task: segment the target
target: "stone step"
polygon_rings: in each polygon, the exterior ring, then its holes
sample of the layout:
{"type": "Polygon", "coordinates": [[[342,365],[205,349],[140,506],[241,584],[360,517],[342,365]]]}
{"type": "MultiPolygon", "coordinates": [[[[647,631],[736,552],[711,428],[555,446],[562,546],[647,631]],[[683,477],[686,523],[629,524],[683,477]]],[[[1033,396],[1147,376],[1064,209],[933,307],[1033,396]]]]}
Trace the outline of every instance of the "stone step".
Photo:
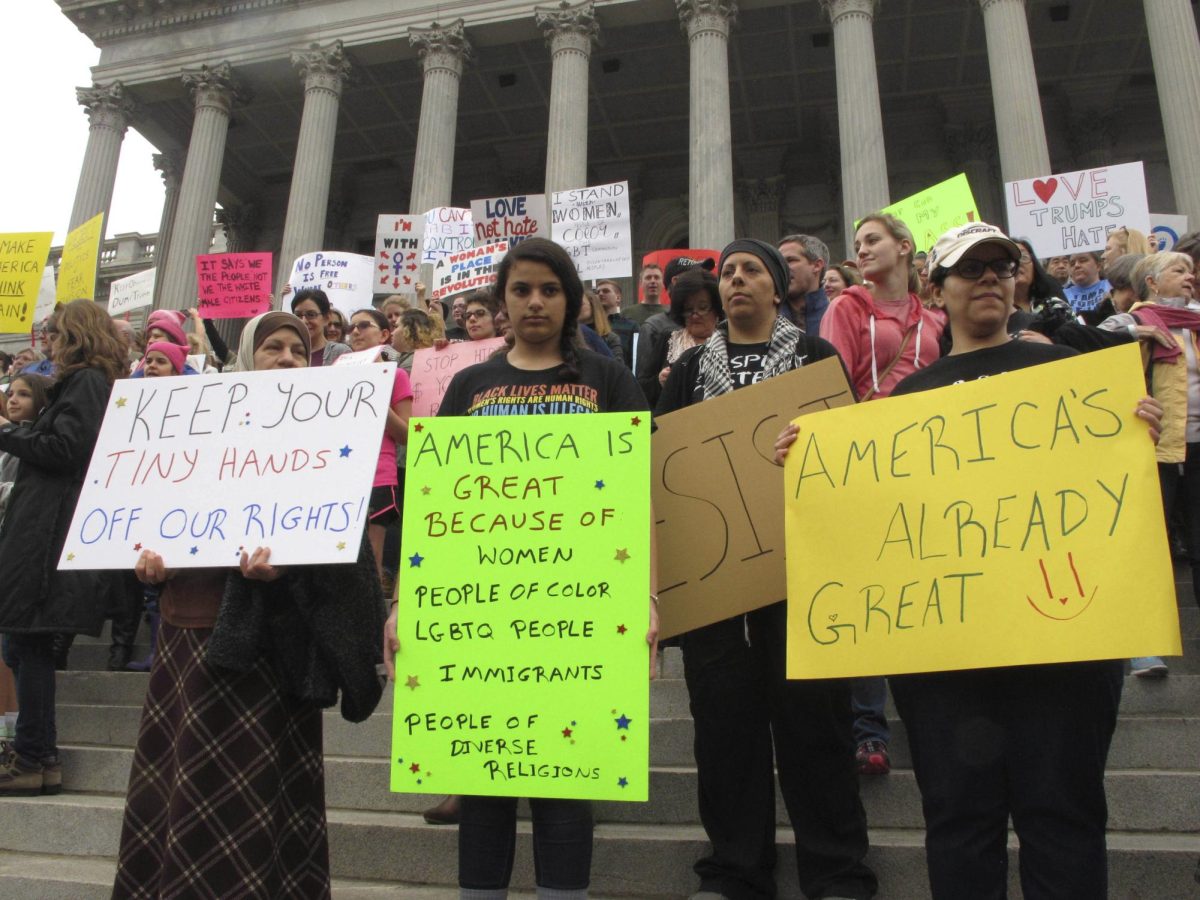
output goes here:
{"type": "MultiPolygon", "coordinates": [[[[1127,831],[1151,831],[1200,832],[1200,770],[1110,769],[1106,777],[1111,829],[1127,831]]],[[[440,801],[440,795],[390,793],[387,760],[325,755],[327,804],[330,808],[416,814],[440,801]]],[[[698,823],[696,774],[694,766],[654,766],[651,770],[649,803],[597,803],[597,821],[649,824],[693,824],[698,823]]],[[[127,748],[61,745],[64,785],[68,791],[118,796],[126,793],[133,752],[127,748]]],[[[890,776],[861,779],[863,800],[871,825],[886,828],[915,828],[921,826],[920,798],[911,769],[894,769],[890,776]]],[[[777,823],[788,822],[782,801],[777,797],[777,823]]]]}
{"type": "MultiPolygon", "coordinates": [[[[451,886],[456,880],[457,829],[426,826],[416,815],[330,809],[328,817],[333,878],[392,884],[397,896],[408,896],[401,885],[451,886]]],[[[690,866],[708,845],[700,826],[599,824],[595,834],[592,887],[596,894],[640,898],[686,897],[697,885],[690,866]]],[[[9,869],[32,854],[51,854],[74,858],[114,858],[117,849],[122,802],[120,797],[66,794],[53,798],[7,798],[0,805],[0,846],[9,869]]],[[[1195,896],[1192,875],[1200,848],[1200,835],[1117,833],[1109,834],[1110,895],[1119,898],[1181,898],[1195,896]]],[[[872,828],[870,861],[881,881],[879,900],[917,900],[928,896],[921,830],[872,828]]],[[[780,859],[777,876],[781,896],[798,897],[790,829],[777,830],[780,859]]],[[[529,890],[532,885],[532,857],[528,822],[519,822],[514,888],[529,890]]],[[[1017,865],[1010,835],[1010,879],[1015,893],[1017,865]]],[[[54,862],[42,860],[29,868],[42,871],[54,868],[54,862]]]]}

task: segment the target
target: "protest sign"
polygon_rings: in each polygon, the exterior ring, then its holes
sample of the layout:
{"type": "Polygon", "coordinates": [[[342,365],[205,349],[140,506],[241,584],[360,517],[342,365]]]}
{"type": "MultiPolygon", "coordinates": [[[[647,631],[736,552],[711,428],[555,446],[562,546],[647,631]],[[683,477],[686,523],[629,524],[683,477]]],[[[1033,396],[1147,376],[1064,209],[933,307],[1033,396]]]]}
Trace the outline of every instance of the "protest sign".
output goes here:
{"type": "Polygon", "coordinates": [[[132,310],[152,305],[156,273],[156,269],[148,269],[110,283],[107,311],[112,316],[120,315],[132,310]]]}
{"type": "Polygon", "coordinates": [[[470,208],[437,207],[427,211],[424,218],[425,224],[422,248],[421,263],[432,264],[451,254],[469,249],[473,246],[473,233],[470,208]]]}
{"type": "Polygon", "coordinates": [[[384,348],[381,344],[366,350],[342,353],[333,361],[332,366],[348,366],[370,364],[377,362],[384,348]]]}
{"type": "Polygon", "coordinates": [[[132,569],[143,547],[161,554],[168,568],[236,566],[241,551],[269,546],[274,566],[356,561],[394,378],[394,365],[243,372],[232,374],[119,380],[115,383],[59,563],[59,569],[132,569]]]}
{"type": "Polygon", "coordinates": [[[437,300],[465,291],[489,287],[493,282],[496,267],[509,249],[509,242],[503,241],[498,243],[474,248],[450,255],[439,260],[434,267],[432,297],[437,300]]]}
{"type": "Polygon", "coordinates": [[[906,224],[914,236],[917,250],[928,251],[942,234],[950,228],[974,221],[981,221],[966,175],[961,173],[953,177],[883,208],[882,212],[894,215],[906,224]]]}
{"type": "Polygon", "coordinates": [[[56,297],[56,284],[53,267],[48,265],[42,271],[41,283],[37,295],[36,305],[33,316],[33,323],[35,327],[44,322],[53,312],[57,302],[56,297]]]}
{"type": "Polygon", "coordinates": [[[199,300],[198,310],[203,319],[225,319],[249,318],[272,309],[272,254],[268,252],[248,252],[244,253],[202,254],[195,257],[199,300]]]}
{"type": "Polygon", "coordinates": [[[1181,654],[1176,593],[1166,540],[1155,455],[1146,424],[1133,414],[1144,388],[1139,350],[1129,345],[952,386],[806,416],[785,468],[788,593],[788,675],[791,679],[859,676],[1181,654]]]}
{"type": "Polygon", "coordinates": [[[519,195],[471,201],[471,216],[474,230],[473,243],[477,247],[506,241],[510,246],[531,237],[549,238],[551,234],[550,220],[545,194],[519,195]]]}
{"type": "Polygon", "coordinates": [[[57,301],[68,302],[75,299],[95,299],[95,284],[104,218],[104,214],[101,212],[69,233],[64,244],[57,277],[57,301]]]}
{"type": "Polygon", "coordinates": [[[414,353],[411,372],[413,395],[412,416],[435,416],[453,375],[465,368],[485,361],[506,344],[503,336],[479,341],[454,342],[442,349],[430,348],[418,350],[414,353]]]}
{"type": "Polygon", "coordinates": [[[645,414],[609,414],[454,417],[410,420],[402,550],[399,566],[399,626],[390,789],[403,792],[628,800],[648,799],[649,656],[645,638],[648,622],[650,417],[645,414]]]}
{"type": "Polygon", "coordinates": [[[375,249],[375,292],[380,293],[399,292],[414,293],[424,236],[426,219],[425,215],[411,215],[388,214],[378,216],[375,249]]]}
{"type": "Polygon", "coordinates": [[[582,279],[629,277],[632,273],[631,231],[628,181],[556,192],[552,196],[551,216],[553,240],[563,246],[571,255],[582,279]]]}
{"type": "Polygon", "coordinates": [[[0,333],[24,333],[29,331],[36,320],[34,313],[37,308],[52,237],[52,232],[12,233],[0,235],[0,333]]]}
{"type": "Polygon", "coordinates": [[[760,383],[656,418],[657,430],[653,438],[652,493],[657,529],[661,638],[665,638],[782,600],[787,596],[783,507],[779,500],[783,485],[783,469],[773,463],[773,443],[786,422],[795,416],[854,403],[853,395],[838,359],[828,359],[760,383]]]}
{"type": "Polygon", "coordinates": [[[342,312],[348,321],[354,312],[372,306],[373,300],[374,263],[373,258],[357,254],[333,251],[319,251],[301,256],[294,262],[289,284],[294,292],[306,288],[318,288],[326,293],[332,306],[342,312]]]}
{"type": "Polygon", "coordinates": [[[1044,258],[1086,251],[1103,252],[1108,233],[1122,226],[1149,233],[1150,220],[1142,162],[1136,162],[1006,183],[1005,188],[1009,233],[1028,238],[1039,257],[1044,258]]]}
{"type": "Polygon", "coordinates": [[[1181,236],[1188,232],[1188,217],[1184,215],[1177,215],[1150,213],[1151,229],[1149,236],[1151,243],[1151,251],[1155,252],[1173,249],[1181,236]]]}

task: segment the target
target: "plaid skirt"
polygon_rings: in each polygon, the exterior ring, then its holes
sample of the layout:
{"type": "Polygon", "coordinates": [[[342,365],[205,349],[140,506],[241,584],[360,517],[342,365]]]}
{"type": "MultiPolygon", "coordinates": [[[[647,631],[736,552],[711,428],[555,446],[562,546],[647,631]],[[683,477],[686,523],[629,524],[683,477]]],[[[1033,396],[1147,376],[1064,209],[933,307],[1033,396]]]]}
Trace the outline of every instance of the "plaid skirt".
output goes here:
{"type": "Polygon", "coordinates": [[[206,666],[202,652],[212,629],[182,629],[162,622],[130,776],[113,897],[155,900],[162,898],[287,898],[319,900],[330,896],[320,709],[284,693],[274,670],[263,662],[244,675],[206,666]]]}

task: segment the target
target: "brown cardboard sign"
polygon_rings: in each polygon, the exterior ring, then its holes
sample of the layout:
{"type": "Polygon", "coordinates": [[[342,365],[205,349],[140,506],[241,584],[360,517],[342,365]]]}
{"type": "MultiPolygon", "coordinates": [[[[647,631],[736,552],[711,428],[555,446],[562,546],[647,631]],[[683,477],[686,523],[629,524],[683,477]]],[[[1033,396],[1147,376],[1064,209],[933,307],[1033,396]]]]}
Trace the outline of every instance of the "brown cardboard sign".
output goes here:
{"type": "Polygon", "coordinates": [[[681,409],[656,419],[657,429],[652,442],[652,495],[656,524],[661,638],[669,637],[777,602],[786,598],[783,469],[773,464],[775,440],[784,426],[798,415],[853,404],[854,397],[838,358],[830,358],[723,396],[681,409]]]}

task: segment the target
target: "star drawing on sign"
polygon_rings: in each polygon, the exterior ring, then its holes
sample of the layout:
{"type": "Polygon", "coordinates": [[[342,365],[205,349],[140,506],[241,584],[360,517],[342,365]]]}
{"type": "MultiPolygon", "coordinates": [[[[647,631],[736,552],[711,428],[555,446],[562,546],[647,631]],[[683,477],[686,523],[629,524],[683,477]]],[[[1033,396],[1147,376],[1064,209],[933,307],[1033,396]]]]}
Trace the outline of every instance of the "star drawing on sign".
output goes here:
{"type": "Polygon", "coordinates": [[[626,777],[623,776],[618,778],[618,787],[624,788],[628,786],[628,781],[626,777]]]}
{"type": "Polygon", "coordinates": [[[133,548],[135,551],[139,551],[142,549],[142,545],[139,541],[139,543],[135,544],[133,548]]]}
{"type": "Polygon", "coordinates": [[[614,558],[615,560],[623,563],[630,558],[630,556],[626,548],[618,548],[614,558]]]}
{"type": "Polygon", "coordinates": [[[597,480],[595,483],[595,489],[602,490],[605,486],[604,480],[597,480]]]}
{"type": "Polygon", "coordinates": [[[424,560],[424,558],[420,556],[420,554],[415,552],[409,559],[410,563],[410,567],[419,567],[424,560]]]}
{"type": "Polygon", "coordinates": [[[424,486],[421,490],[422,495],[429,495],[431,492],[431,488],[428,486],[424,486]]]}
{"type": "Polygon", "coordinates": [[[567,727],[562,730],[562,736],[565,738],[570,738],[572,735],[572,728],[567,727]]]}
{"type": "Polygon", "coordinates": [[[414,430],[417,432],[422,432],[424,427],[422,423],[418,423],[414,426],[414,430]]]}
{"type": "Polygon", "coordinates": [[[352,452],[352,448],[346,445],[339,449],[340,458],[348,458],[352,452]]]}
{"type": "Polygon", "coordinates": [[[189,551],[190,555],[194,555],[193,556],[198,554],[198,547],[196,546],[192,546],[189,551]]]}
{"type": "Polygon", "coordinates": [[[627,627],[623,624],[617,625],[617,630],[618,634],[623,635],[627,632],[627,627]]]}
{"type": "Polygon", "coordinates": [[[631,720],[622,713],[619,717],[614,720],[618,730],[628,730],[631,720]]]}
{"type": "Polygon", "coordinates": [[[637,416],[633,416],[631,419],[631,425],[636,427],[641,424],[641,419],[637,416]]]}
{"type": "Polygon", "coordinates": [[[67,557],[66,557],[68,561],[73,561],[75,557],[75,553],[68,553],[67,557]]]}
{"type": "Polygon", "coordinates": [[[116,399],[115,404],[118,408],[122,408],[126,405],[127,401],[126,397],[122,397],[116,399]]]}
{"type": "Polygon", "coordinates": [[[406,685],[410,690],[414,690],[420,686],[419,681],[419,676],[413,675],[409,675],[406,681],[406,685]]]}
{"type": "Polygon", "coordinates": [[[415,774],[420,771],[420,767],[418,763],[414,763],[409,766],[410,771],[415,774]]]}
{"type": "Polygon", "coordinates": [[[344,541],[339,541],[337,544],[337,549],[340,550],[344,550],[346,546],[346,542],[344,541]]]}

